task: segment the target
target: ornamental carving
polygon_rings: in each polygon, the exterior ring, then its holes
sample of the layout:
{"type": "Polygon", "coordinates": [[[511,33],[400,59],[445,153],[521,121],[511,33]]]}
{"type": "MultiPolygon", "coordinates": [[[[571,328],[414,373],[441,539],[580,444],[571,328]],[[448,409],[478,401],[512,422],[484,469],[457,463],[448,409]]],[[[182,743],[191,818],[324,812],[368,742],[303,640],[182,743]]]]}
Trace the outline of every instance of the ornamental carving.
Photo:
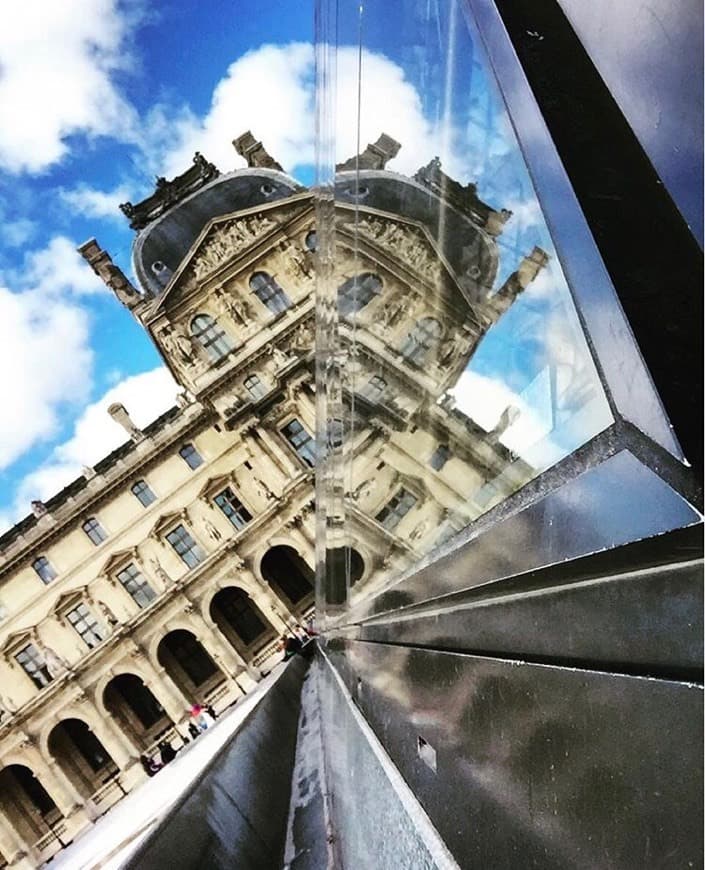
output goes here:
{"type": "Polygon", "coordinates": [[[435,252],[431,249],[425,236],[420,230],[399,224],[393,221],[370,218],[372,219],[359,221],[356,225],[348,224],[349,229],[358,231],[389,252],[431,283],[436,284],[441,280],[442,268],[435,252]]]}
{"type": "Polygon", "coordinates": [[[276,225],[276,221],[256,215],[242,219],[230,221],[211,232],[192,261],[185,276],[186,282],[191,278],[202,280],[223,264],[230,257],[250,244],[276,225]]]}

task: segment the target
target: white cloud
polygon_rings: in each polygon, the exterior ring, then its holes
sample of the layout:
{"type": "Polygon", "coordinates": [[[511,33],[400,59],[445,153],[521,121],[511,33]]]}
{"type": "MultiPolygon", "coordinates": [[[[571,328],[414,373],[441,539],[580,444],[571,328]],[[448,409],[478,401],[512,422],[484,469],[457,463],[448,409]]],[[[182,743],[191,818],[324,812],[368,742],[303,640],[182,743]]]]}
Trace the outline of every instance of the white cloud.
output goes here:
{"type": "Polygon", "coordinates": [[[69,293],[79,295],[107,292],[105,285],[91,270],[76,249],[76,244],[65,236],[54,236],[45,248],[31,252],[27,255],[21,281],[26,286],[30,286],[42,293],[53,296],[59,293],[69,293]]]}
{"type": "MultiPolygon", "coordinates": [[[[315,96],[314,91],[314,50],[311,44],[297,43],[284,46],[266,45],[249,52],[232,64],[214,90],[210,109],[201,120],[182,107],[173,120],[173,110],[156,106],[148,119],[145,152],[160,154],[154,170],[169,177],[185,171],[197,149],[225,172],[244,164],[230,142],[249,128],[287,171],[314,163],[315,96]]],[[[469,169],[466,157],[453,152],[452,144],[457,133],[442,122],[432,123],[424,117],[421,98],[401,67],[382,55],[364,51],[362,61],[362,82],[363,92],[360,139],[362,149],[385,131],[403,145],[400,153],[388,166],[395,171],[410,174],[439,154],[450,174],[465,180],[469,169]]],[[[356,113],[358,81],[358,55],[356,47],[341,47],[337,54],[337,162],[352,157],[357,151],[356,113]]]]}
{"type": "Polygon", "coordinates": [[[67,405],[85,400],[90,390],[93,355],[88,342],[88,319],[85,311],[58,298],[49,306],[43,294],[36,291],[13,293],[5,288],[0,288],[0,322],[3,328],[3,339],[0,343],[0,369],[3,373],[3,411],[0,415],[0,468],[4,468],[39,441],[50,437],[57,431],[59,411],[67,405]]]}
{"type": "Polygon", "coordinates": [[[120,402],[125,406],[135,423],[142,428],[173,405],[178,388],[165,366],[129,377],[110,389],[99,399],[87,406],[76,421],[71,438],[55,447],[47,461],[23,479],[18,488],[13,511],[15,520],[26,514],[32,499],[47,500],[83,472],[82,467],[93,465],[128,439],[127,433],[107,414],[107,407],[114,402],[120,402]]]}
{"type": "Polygon", "coordinates": [[[92,217],[100,219],[114,219],[124,226],[125,219],[119,209],[119,205],[130,200],[131,194],[129,189],[125,186],[120,186],[110,191],[104,191],[84,185],[80,185],[76,188],[69,190],[62,190],[59,195],[65,204],[85,217],[92,217]]]}
{"type": "Polygon", "coordinates": [[[114,77],[130,62],[125,40],[135,24],[135,18],[126,13],[117,0],[63,0],[56,2],[41,0],[24,0],[6,9],[0,34],[0,167],[12,172],[39,172],[60,160],[68,152],[67,137],[81,133],[91,136],[109,135],[124,141],[134,140],[136,113],[118,90],[114,77]]]}

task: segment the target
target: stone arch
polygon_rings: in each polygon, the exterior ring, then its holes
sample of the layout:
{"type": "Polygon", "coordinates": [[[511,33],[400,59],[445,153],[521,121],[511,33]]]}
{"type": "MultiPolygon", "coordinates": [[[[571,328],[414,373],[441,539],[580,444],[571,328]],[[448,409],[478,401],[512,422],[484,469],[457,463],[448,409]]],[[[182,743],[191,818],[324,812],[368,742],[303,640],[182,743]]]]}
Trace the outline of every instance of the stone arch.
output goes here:
{"type": "Polygon", "coordinates": [[[247,661],[253,657],[275,637],[277,633],[269,620],[245,589],[241,586],[229,585],[220,589],[211,597],[208,610],[210,618],[234,650],[247,661]]]}
{"type": "Polygon", "coordinates": [[[89,799],[114,778],[119,771],[113,758],[88,723],[81,718],[68,717],[55,724],[49,734],[47,743],[49,755],[54,758],[61,769],[79,794],[85,799],[89,799]]]}
{"type": "Polygon", "coordinates": [[[191,629],[175,628],[162,637],[157,648],[158,661],[183,695],[193,703],[201,703],[226,681],[226,676],[202,644],[191,629]]]}
{"type": "Polygon", "coordinates": [[[103,699],[102,703],[108,713],[114,717],[119,726],[141,750],[146,749],[171,728],[173,724],[159,701],[146,685],[143,678],[133,673],[125,672],[113,676],[106,684],[102,693],[103,699]]]}
{"type": "Polygon", "coordinates": [[[269,548],[262,557],[260,563],[260,571],[264,580],[292,612],[299,613],[306,609],[313,601],[314,589],[314,571],[298,550],[290,544],[284,545],[278,544],[269,548]]]}
{"type": "Polygon", "coordinates": [[[0,809],[13,826],[19,838],[30,847],[36,847],[40,852],[42,847],[40,842],[63,817],[54,800],[49,792],[26,764],[15,763],[4,766],[0,772],[0,809]]]}

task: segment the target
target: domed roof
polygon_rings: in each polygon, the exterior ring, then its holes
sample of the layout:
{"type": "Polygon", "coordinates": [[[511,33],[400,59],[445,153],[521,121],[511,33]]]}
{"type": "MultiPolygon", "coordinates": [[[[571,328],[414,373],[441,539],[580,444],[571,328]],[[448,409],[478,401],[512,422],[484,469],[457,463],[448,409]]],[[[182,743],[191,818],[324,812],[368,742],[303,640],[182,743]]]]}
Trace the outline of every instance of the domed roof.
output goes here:
{"type": "Polygon", "coordinates": [[[142,288],[152,294],[158,294],[163,288],[153,269],[154,263],[163,264],[170,272],[176,270],[198,236],[210,220],[223,215],[286,198],[306,189],[282,171],[265,168],[244,168],[217,177],[171,207],[138,232],[133,244],[132,256],[134,273],[142,288]]]}

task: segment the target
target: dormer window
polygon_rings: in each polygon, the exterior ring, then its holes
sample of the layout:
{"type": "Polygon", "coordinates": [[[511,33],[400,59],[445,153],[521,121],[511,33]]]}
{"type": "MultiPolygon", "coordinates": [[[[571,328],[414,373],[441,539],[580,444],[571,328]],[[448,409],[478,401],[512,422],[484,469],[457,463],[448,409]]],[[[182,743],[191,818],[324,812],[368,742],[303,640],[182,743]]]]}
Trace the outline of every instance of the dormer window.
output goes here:
{"type": "Polygon", "coordinates": [[[32,564],[33,569],[41,579],[43,583],[48,584],[58,576],[53,566],[45,556],[39,556],[32,564]]]}
{"type": "Polygon", "coordinates": [[[145,480],[139,480],[131,487],[131,491],[143,506],[146,507],[156,501],[157,498],[145,480]]]}
{"type": "Polygon", "coordinates": [[[251,374],[244,380],[244,384],[250,395],[253,400],[258,400],[265,396],[268,391],[265,385],[261,381],[257,374],[251,374]]]}
{"type": "Polygon", "coordinates": [[[90,518],[82,524],[82,528],[93,544],[97,546],[99,545],[107,539],[107,534],[99,522],[96,518],[90,518]]]}
{"type": "Polygon", "coordinates": [[[195,316],[192,321],[190,327],[193,338],[202,346],[210,360],[216,362],[226,356],[231,351],[233,346],[225,332],[210,315],[201,313],[195,316]]]}
{"type": "Polygon", "coordinates": [[[287,310],[291,307],[292,303],[288,296],[272,276],[265,272],[256,272],[251,278],[249,283],[251,288],[262,303],[273,313],[277,314],[287,310]]]}
{"type": "Polygon", "coordinates": [[[89,648],[93,648],[100,644],[107,636],[107,632],[104,627],[99,623],[87,605],[81,602],[74,608],[66,613],[66,617],[68,621],[86,644],[89,648]]]}
{"type": "Polygon", "coordinates": [[[194,470],[203,464],[203,459],[196,449],[192,444],[186,444],[179,450],[179,454],[186,463],[190,469],[194,470]]]}
{"type": "Polygon", "coordinates": [[[42,688],[48,685],[53,679],[47,667],[43,656],[33,643],[29,643],[15,654],[15,658],[37,688],[42,688]]]}
{"type": "Polygon", "coordinates": [[[343,316],[358,312],[367,305],[378,295],[382,293],[382,282],[378,275],[371,273],[363,273],[347,280],[338,288],[338,306],[339,314],[343,316]]]}

